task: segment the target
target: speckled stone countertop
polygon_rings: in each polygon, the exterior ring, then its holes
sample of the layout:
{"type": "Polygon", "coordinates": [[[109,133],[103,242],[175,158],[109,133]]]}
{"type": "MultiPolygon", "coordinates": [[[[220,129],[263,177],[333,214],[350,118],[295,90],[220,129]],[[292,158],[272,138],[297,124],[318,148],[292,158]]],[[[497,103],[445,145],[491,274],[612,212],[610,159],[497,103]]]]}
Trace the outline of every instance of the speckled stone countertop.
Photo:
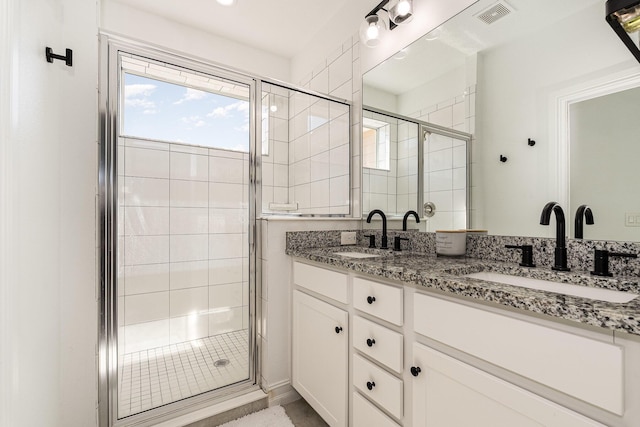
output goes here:
{"type": "Polygon", "coordinates": [[[524,268],[517,264],[469,258],[440,257],[414,252],[397,252],[352,246],[335,246],[319,248],[287,248],[287,255],[378,277],[435,290],[563,319],[636,335],[640,335],[640,297],[628,303],[613,303],[485,281],[464,276],[468,274],[484,271],[569,283],[579,285],[620,290],[640,294],[640,287],[637,278],[603,278],[591,276],[588,271],[555,272],[547,268],[524,268]],[[380,255],[374,258],[353,258],[334,254],[348,251],[367,252],[380,255]]]}

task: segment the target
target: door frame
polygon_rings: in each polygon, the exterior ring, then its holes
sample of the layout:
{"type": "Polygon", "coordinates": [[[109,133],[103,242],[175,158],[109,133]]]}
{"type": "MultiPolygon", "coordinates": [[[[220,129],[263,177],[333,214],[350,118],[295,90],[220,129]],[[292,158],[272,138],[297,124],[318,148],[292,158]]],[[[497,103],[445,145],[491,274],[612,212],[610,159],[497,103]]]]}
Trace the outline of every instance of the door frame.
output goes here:
{"type": "Polygon", "coordinates": [[[112,35],[101,33],[100,39],[99,94],[99,122],[98,126],[99,150],[97,217],[99,240],[99,254],[98,263],[99,275],[98,394],[99,398],[98,421],[100,427],[141,426],[150,426],[258,390],[260,386],[259,364],[260,360],[259,348],[256,344],[256,319],[260,318],[258,271],[259,265],[256,261],[256,217],[258,205],[256,201],[256,166],[258,126],[261,121],[260,94],[261,80],[243,73],[219,67],[199,59],[160,49],[112,35]],[[118,118],[118,82],[120,78],[119,55],[121,51],[238,82],[250,86],[249,157],[249,230],[249,379],[242,382],[171,403],[119,420],[117,412],[118,384],[118,330],[116,306],[118,298],[117,283],[117,184],[117,142],[119,125],[118,118]]]}

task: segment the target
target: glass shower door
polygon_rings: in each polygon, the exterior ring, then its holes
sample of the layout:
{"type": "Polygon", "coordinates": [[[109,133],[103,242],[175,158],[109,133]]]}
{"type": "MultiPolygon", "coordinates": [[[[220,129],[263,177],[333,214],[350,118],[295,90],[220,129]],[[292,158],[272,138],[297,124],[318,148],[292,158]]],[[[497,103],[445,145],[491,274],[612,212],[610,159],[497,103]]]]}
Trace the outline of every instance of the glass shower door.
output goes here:
{"type": "Polygon", "coordinates": [[[249,233],[251,226],[249,179],[252,111],[251,102],[252,84],[188,69],[120,52],[119,61],[117,156],[117,254],[118,272],[115,285],[117,292],[117,418],[121,419],[155,408],[251,379],[253,351],[251,341],[250,291],[251,275],[249,233]]]}

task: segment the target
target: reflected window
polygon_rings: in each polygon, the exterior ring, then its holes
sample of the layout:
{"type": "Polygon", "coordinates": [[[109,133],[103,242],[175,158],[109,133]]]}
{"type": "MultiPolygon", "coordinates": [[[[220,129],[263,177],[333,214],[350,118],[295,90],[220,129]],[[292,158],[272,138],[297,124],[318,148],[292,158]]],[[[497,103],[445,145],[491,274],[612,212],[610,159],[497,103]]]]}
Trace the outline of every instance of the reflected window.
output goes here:
{"type": "Polygon", "coordinates": [[[367,118],[363,118],[363,167],[373,169],[390,170],[390,125],[389,123],[367,118]]]}

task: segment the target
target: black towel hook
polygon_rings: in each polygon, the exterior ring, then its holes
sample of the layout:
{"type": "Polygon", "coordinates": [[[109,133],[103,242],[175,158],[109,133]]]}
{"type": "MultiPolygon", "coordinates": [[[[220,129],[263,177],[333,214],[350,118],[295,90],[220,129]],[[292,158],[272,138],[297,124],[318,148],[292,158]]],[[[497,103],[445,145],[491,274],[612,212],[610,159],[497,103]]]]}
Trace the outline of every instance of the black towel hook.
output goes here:
{"type": "Polygon", "coordinates": [[[47,62],[52,63],[54,62],[54,59],[57,59],[65,61],[66,65],[71,67],[72,65],[73,55],[72,50],[67,48],[66,51],[66,55],[64,56],[56,54],[54,54],[52,48],[48,47],[46,47],[46,58],[47,62]]]}
{"type": "Polygon", "coordinates": [[[502,155],[500,155],[499,160],[504,163],[505,162],[509,159],[508,158],[502,155]]]}

